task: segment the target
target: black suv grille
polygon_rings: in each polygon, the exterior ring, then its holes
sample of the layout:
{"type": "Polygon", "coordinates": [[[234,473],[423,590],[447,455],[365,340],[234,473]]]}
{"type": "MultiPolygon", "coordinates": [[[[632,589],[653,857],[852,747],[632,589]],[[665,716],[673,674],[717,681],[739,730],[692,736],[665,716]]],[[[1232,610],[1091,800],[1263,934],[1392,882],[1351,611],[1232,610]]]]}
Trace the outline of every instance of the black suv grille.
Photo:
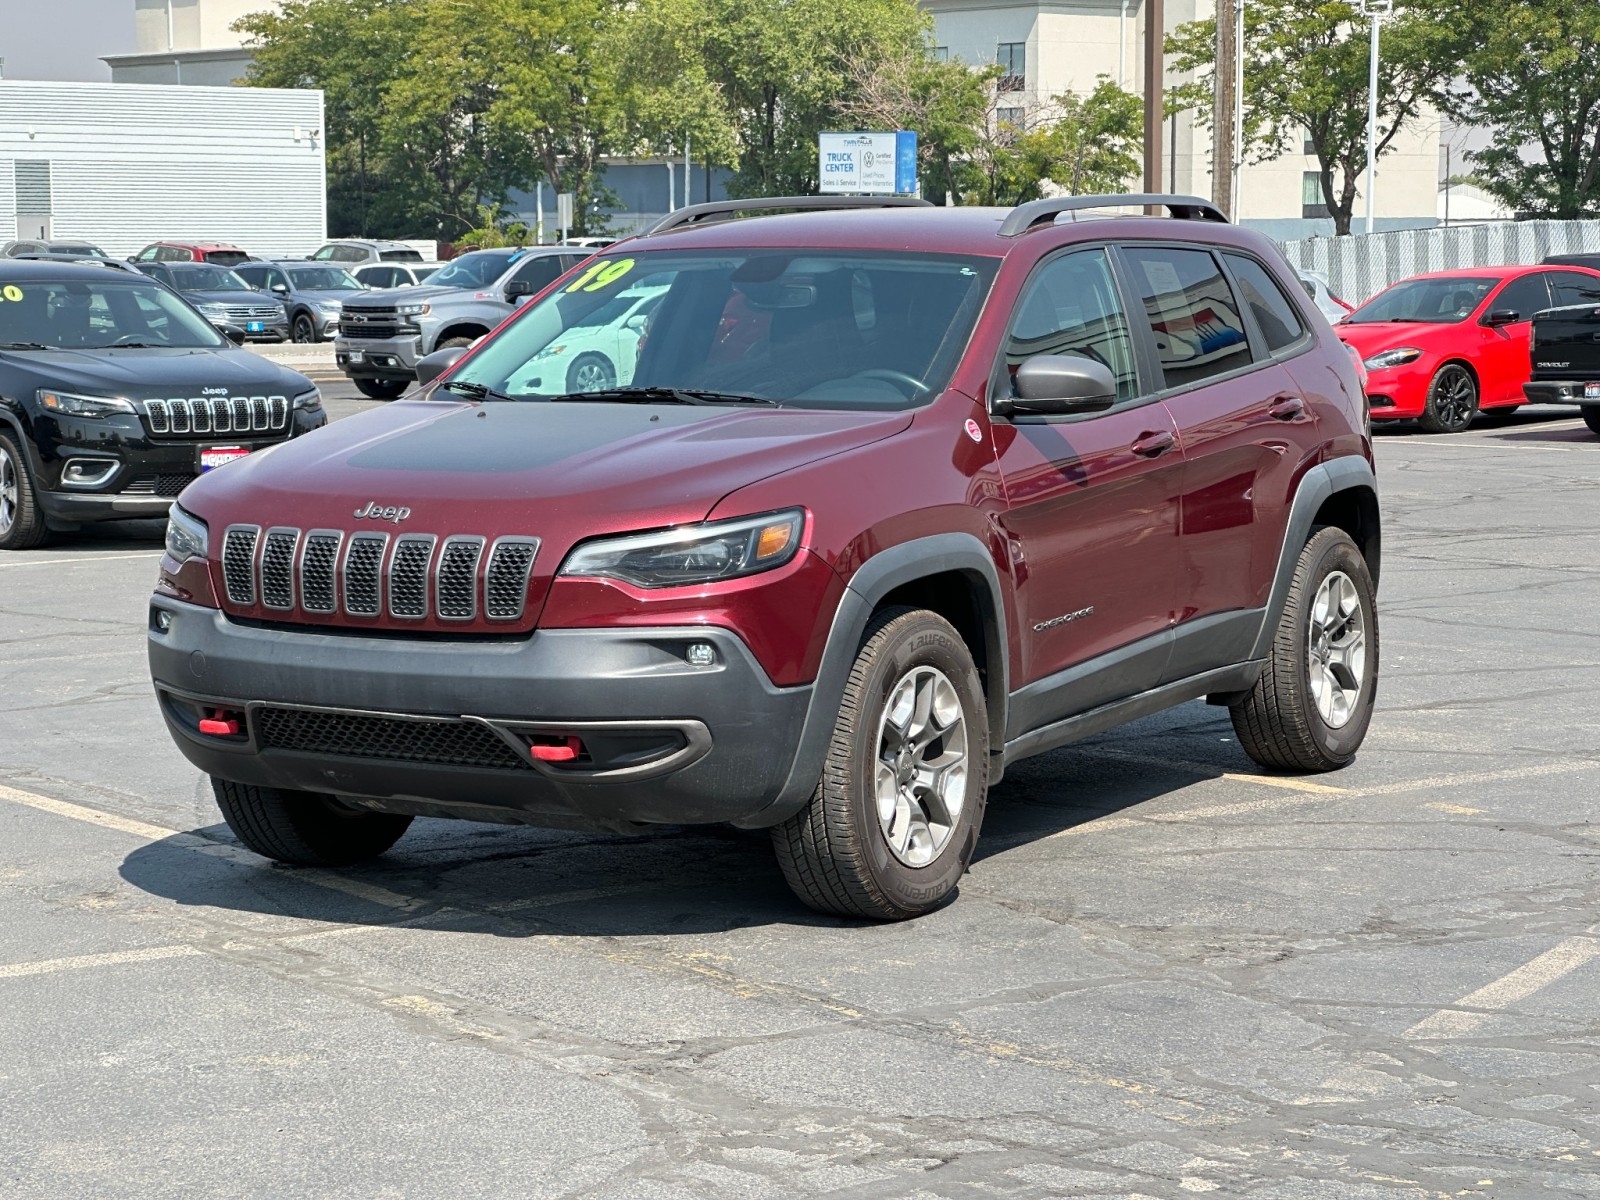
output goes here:
{"type": "Polygon", "coordinates": [[[290,404],[285,396],[240,396],[229,398],[154,399],[142,401],[151,434],[157,436],[199,436],[282,433],[288,426],[290,404]]]}
{"type": "Polygon", "coordinates": [[[347,339],[386,339],[405,334],[418,334],[420,330],[403,319],[394,308],[355,308],[345,307],[340,314],[339,333],[347,339]]]}
{"type": "Polygon", "coordinates": [[[137,476],[124,488],[122,494],[167,497],[176,497],[196,476],[191,472],[173,472],[156,475],[137,476]]]}
{"type": "Polygon", "coordinates": [[[532,766],[486,725],[455,719],[395,718],[265,706],[253,710],[256,739],[262,748],[372,759],[503,770],[532,770],[532,766]]]}

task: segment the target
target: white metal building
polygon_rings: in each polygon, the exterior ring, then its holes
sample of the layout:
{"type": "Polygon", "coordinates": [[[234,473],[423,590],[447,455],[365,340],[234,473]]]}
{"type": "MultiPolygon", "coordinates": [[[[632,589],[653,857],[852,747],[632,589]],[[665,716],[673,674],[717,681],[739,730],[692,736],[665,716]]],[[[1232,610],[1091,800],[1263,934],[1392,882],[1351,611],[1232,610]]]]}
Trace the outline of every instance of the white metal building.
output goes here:
{"type": "Polygon", "coordinates": [[[152,241],[175,238],[234,242],[255,255],[308,254],[324,240],[326,231],[326,172],[323,136],[323,94],[319,91],[0,80],[0,243],[23,235],[87,239],[116,256],[130,255],[152,241]]]}

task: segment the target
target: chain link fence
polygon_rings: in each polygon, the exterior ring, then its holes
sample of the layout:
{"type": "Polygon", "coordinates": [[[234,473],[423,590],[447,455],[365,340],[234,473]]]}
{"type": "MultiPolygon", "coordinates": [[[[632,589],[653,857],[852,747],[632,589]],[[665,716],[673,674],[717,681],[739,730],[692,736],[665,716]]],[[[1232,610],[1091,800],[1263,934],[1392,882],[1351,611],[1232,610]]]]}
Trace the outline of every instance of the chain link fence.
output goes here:
{"type": "Polygon", "coordinates": [[[1419,273],[1486,266],[1536,264],[1550,254],[1600,253],[1600,220],[1532,221],[1470,225],[1337,237],[1320,237],[1283,243],[1283,250],[1289,262],[1297,268],[1326,274],[1330,291],[1352,304],[1361,304],[1393,282],[1419,273]]]}

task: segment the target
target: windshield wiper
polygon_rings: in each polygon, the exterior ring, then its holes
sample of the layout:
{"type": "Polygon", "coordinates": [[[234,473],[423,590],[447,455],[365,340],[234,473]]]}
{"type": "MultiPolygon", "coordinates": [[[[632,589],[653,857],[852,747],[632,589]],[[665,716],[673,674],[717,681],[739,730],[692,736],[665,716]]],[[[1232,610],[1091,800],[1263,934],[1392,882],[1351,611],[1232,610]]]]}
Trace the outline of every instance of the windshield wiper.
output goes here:
{"type": "Polygon", "coordinates": [[[47,350],[53,348],[44,344],[33,342],[8,342],[6,343],[0,343],[0,350],[47,350]]]}
{"type": "Polygon", "coordinates": [[[516,402],[516,398],[478,383],[467,381],[448,381],[438,385],[438,390],[448,391],[475,400],[495,400],[516,402]]]}
{"type": "Polygon", "coordinates": [[[139,348],[168,348],[168,343],[153,343],[141,341],[120,341],[115,343],[84,347],[88,349],[139,348]]]}
{"type": "Polygon", "coordinates": [[[588,401],[634,403],[675,403],[691,405],[759,405],[782,407],[779,401],[764,397],[696,389],[639,386],[641,387],[622,387],[559,395],[548,397],[552,402],[573,401],[579,402],[588,401]]]}

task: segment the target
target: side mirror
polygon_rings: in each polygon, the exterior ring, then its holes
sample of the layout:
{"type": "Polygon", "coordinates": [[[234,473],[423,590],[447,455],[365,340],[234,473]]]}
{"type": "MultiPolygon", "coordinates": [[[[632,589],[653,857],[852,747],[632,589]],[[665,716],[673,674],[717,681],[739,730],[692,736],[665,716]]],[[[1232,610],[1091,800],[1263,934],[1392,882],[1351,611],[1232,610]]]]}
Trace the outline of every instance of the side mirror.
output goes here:
{"type": "Polygon", "coordinates": [[[524,280],[511,280],[504,289],[505,302],[514,304],[535,294],[539,290],[533,282],[524,280]]]}
{"type": "Polygon", "coordinates": [[[247,340],[247,331],[239,326],[231,324],[223,324],[217,328],[234,346],[242,346],[247,340]]]}
{"type": "Polygon", "coordinates": [[[468,352],[470,348],[458,346],[437,350],[421,358],[416,367],[418,386],[425,386],[432,383],[451,370],[468,352]]]}
{"type": "Polygon", "coordinates": [[[1489,327],[1501,327],[1519,322],[1522,318],[1518,311],[1509,309],[1497,309],[1488,313],[1484,320],[1484,324],[1489,327]]]}
{"type": "Polygon", "coordinates": [[[1117,389],[1115,377],[1104,364],[1082,356],[1041,354],[1029,358],[1020,365],[1014,377],[1015,398],[1005,401],[1002,411],[1020,414],[1045,415],[1063,415],[1103,411],[1115,405],[1117,389]]]}
{"type": "Polygon", "coordinates": [[[290,295],[290,289],[287,284],[281,283],[273,283],[270,289],[274,294],[285,296],[290,295]]]}
{"type": "Polygon", "coordinates": [[[634,314],[628,318],[624,323],[624,327],[636,333],[643,333],[648,321],[648,317],[643,314],[634,314]]]}

